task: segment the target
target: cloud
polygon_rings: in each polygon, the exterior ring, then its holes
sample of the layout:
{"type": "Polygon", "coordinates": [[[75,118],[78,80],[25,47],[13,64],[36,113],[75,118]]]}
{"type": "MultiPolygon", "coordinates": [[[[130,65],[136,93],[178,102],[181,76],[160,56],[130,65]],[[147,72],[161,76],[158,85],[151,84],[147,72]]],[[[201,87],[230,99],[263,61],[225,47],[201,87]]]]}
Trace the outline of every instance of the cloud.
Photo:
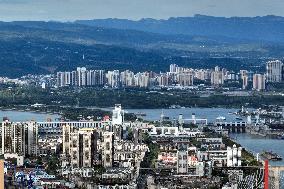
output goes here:
{"type": "Polygon", "coordinates": [[[272,14],[284,16],[283,8],[284,4],[284,0],[0,0],[0,18],[4,20],[71,20],[82,19],[105,18],[121,18],[138,19],[147,17],[156,18],[163,18],[183,16],[191,16],[195,14],[201,14],[217,16],[252,16],[272,14]]]}

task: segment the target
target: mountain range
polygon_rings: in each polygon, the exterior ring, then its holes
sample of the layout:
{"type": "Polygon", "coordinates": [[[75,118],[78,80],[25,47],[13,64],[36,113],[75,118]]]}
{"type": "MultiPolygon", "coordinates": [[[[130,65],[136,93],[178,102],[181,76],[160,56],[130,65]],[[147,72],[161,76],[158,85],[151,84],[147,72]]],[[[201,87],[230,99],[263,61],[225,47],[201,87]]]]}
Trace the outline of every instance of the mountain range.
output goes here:
{"type": "Polygon", "coordinates": [[[284,57],[284,17],[271,16],[248,18],[226,18],[197,15],[193,17],[181,18],[171,18],[167,20],[144,19],[135,21],[120,19],[79,20],[74,22],[51,22],[29,21],[0,22],[0,59],[1,63],[0,76],[17,77],[27,74],[39,74],[54,73],[60,70],[71,70],[79,66],[85,66],[91,69],[130,69],[134,71],[140,71],[151,70],[159,72],[168,70],[169,64],[174,63],[184,66],[211,68],[218,65],[234,70],[243,69],[260,70],[264,68],[264,63],[267,59],[280,58],[284,57]]]}
{"type": "Polygon", "coordinates": [[[229,38],[243,41],[248,40],[252,41],[275,42],[284,42],[284,17],[270,15],[261,17],[232,17],[228,18],[224,17],[216,17],[201,15],[196,15],[193,17],[184,17],[170,18],[166,20],[143,19],[135,21],[124,19],[105,19],[83,20],[76,21],[76,23],[85,24],[85,25],[121,29],[128,29],[149,32],[164,34],[172,34],[176,35],[178,34],[196,36],[201,36],[223,38],[229,38]]]}

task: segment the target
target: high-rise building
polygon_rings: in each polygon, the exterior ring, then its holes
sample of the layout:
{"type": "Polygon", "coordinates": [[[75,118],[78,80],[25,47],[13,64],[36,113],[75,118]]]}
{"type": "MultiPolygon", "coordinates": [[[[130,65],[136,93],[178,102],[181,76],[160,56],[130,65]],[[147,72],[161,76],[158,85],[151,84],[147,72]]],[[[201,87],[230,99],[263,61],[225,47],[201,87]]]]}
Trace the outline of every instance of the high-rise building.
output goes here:
{"type": "Polygon", "coordinates": [[[77,79],[78,77],[77,82],[78,80],[77,85],[80,86],[86,86],[87,82],[87,71],[85,67],[77,67],[77,79]]]}
{"type": "Polygon", "coordinates": [[[93,78],[94,74],[92,73],[95,71],[92,70],[88,70],[90,71],[86,71],[86,85],[89,86],[93,86],[93,78]]]}
{"type": "Polygon", "coordinates": [[[1,147],[1,153],[3,154],[7,153],[8,154],[16,154],[26,156],[24,155],[37,156],[38,146],[38,128],[36,123],[34,122],[27,122],[23,123],[17,122],[11,122],[7,120],[6,120],[2,122],[1,132],[0,130],[1,137],[0,135],[1,143],[0,142],[1,147]]]}
{"type": "Polygon", "coordinates": [[[84,67],[78,67],[76,71],[68,72],[57,72],[57,85],[58,87],[73,86],[103,86],[105,83],[105,71],[103,70],[88,70],[84,67]]]}
{"type": "Polygon", "coordinates": [[[221,70],[220,69],[217,65],[215,68],[215,69],[211,74],[211,84],[216,86],[224,84],[224,72],[221,70]]]}
{"type": "Polygon", "coordinates": [[[244,75],[243,77],[242,75],[242,87],[243,89],[247,89],[248,85],[248,75],[244,75]]]}
{"type": "Polygon", "coordinates": [[[149,87],[150,80],[150,76],[148,72],[144,72],[142,73],[138,72],[140,73],[135,74],[134,79],[135,86],[143,88],[145,88],[149,87]]]}
{"type": "Polygon", "coordinates": [[[71,153],[71,148],[70,150],[71,144],[71,133],[74,132],[74,127],[67,124],[64,124],[62,127],[62,136],[63,134],[62,141],[63,147],[62,151],[63,149],[63,154],[66,155],[70,155],[71,153]]]}
{"type": "Polygon", "coordinates": [[[78,81],[77,72],[76,71],[72,71],[71,74],[70,78],[71,76],[71,83],[69,83],[73,86],[77,85],[78,81]]]}
{"type": "Polygon", "coordinates": [[[91,86],[103,86],[105,83],[105,71],[103,70],[91,70],[88,72],[91,72],[91,86]]]}
{"type": "Polygon", "coordinates": [[[120,81],[122,86],[129,87],[134,86],[134,73],[131,71],[127,70],[120,73],[120,81]]]}
{"type": "Polygon", "coordinates": [[[71,73],[69,72],[65,72],[65,86],[69,86],[71,83],[71,73]]]}
{"type": "Polygon", "coordinates": [[[122,110],[121,104],[116,104],[112,114],[112,125],[122,125],[124,121],[124,110],[122,110]]]}
{"type": "Polygon", "coordinates": [[[265,75],[259,74],[254,74],[253,77],[253,89],[258,90],[256,91],[265,90],[265,75]]]}
{"type": "Polygon", "coordinates": [[[57,87],[61,87],[65,86],[65,81],[64,72],[57,72],[57,87]]]}
{"type": "Polygon", "coordinates": [[[239,75],[234,72],[231,72],[227,71],[225,75],[225,80],[236,81],[240,80],[239,79],[239,75]]]}
{"type": "Polygon", "coordinates": [[[245,89],[248,87],[249,75],[247,70],[240,70],[240,75],[242,82],[242,88],[245,89]]]}
{"type": "Polygon", "coordinates": [[[240,147],[236,147],[236,145],[233,145],[233,147],[227,147],[227,166],[230,167],[236,167],[241,166],[241,156],[242,148],[240,147]]]}
{"type": "Polygon", "coordinates": [[[177,159],[177,173],[180,174],[187,174],[188,172],[188,148],[187,144],[181,143],[179,145],[178,143],[177,159]]]}
{"type": "Polygon", "coordinates": [[[120,75],[119,70],[115,70],[113,71],[108,71],[106,75],[108,87],[109,86],[113,88],[119,88],[120,84],[120,75]]]}
{"type": "Polygon", "coordinates": [[[246,70],[240,70],[240,75],[242,80],[244,76],[248,76],[248,71],[246,70]]]}
{"type": "Polygon", "coordinates": [[[114,141],[114,137],[113,132],[103,132],[102,137],[103,137],[102,148],[102,162],[105,168],[106,167],[112,167],[113,163],[114,149],[114,144],[113,146],[114,141]]]}
{"type": "Polygon", "coordinates": [[[195,77],[200,80],[202,80],[202,81],[211,79],[211,71],[207,69],[208,70],[201,69],[196,71],[195,72],[195,77]]]}
{"type": "Polygon", "coordinates": [[[269,82],[281,82],[282,80],[282,75],[283,63],[281,61],[277,60],[273,61],[268,61],[266,64],[266,81],[269,82]]]}
{"type": "Polygon", "coordinates": [[[57,86],[60,87],[70,86],[71,84],[71,78],[72,80],[71,76],[71,73],[69,72],[57,72],[57,86]]]}
{"type": "Polygon", "coordinates": [[[159,74],[161,75],[157,76],[157,81],[159,86],[168,86],[169,84],[169,76],[165,74],[159,74]]]}
{"type": "Polygon", "coordinates": [[[70,158],[70,161],[71,167],[76,168],[90,168],[94,166],[94,165],[98,165],[101,164],[100,138],[101,132],[96,129],[92,128],[82,128],[78,129],[68,125],[64,125],[63,128],[63,153],[65,156],[70,158]]]}
{"type": "Polygon", "coordinates": [[[175,64],[171,64],[170,67],[170,73],[176,73],[177,71],[178,66],[175,64]]]}
{"type": "Polygon", "coordinates": [[[185,72],[183,73],[179,73],[178,76],[178,83],[182,86],[192,86],[193,84],[193,75],[194,74],[185,72]]]}

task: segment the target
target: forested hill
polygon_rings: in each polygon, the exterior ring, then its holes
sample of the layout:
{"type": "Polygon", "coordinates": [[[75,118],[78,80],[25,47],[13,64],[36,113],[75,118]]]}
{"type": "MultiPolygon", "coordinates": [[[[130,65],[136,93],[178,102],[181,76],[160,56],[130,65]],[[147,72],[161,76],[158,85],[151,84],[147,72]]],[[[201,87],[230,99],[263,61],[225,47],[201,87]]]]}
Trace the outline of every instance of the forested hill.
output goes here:
{"type": "Polygon", "coordinates": [[[0,22],[0,76],[17,77],[27,74],[55,73],[57,71],[70,70],[74,69],[78,66],[85,66],[90,69],[129,69],[135,71],[167,71],[169,64],[174,63],[184,66],[189,66],[195,68],[212,68],[217,65],[233,70],[244,69],[261,69],[267,59],[276,58],[282,58],[284,55],[284,47],[282,43],[277,43],[273,44],[238,40],[233,38],[216,36],[208,37],[199,35],[176,34],[169,32],[170,34],[165,34],[129,29],[110,28],[99,26],[93,26],[75,23],[49,22],[28,21],[26,22],[0,22]]]}

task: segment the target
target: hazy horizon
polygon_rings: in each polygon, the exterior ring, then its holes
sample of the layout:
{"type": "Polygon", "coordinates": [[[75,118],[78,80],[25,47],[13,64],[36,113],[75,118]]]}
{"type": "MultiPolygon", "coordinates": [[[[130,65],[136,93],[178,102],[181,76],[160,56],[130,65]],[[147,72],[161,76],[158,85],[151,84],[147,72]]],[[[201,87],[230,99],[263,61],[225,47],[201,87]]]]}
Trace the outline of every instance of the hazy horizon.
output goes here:
{"type": "Polygon", "coordinates": [[[65,20],[54,20],[56,19],[47,20],[33,19],[35,20],[29,19],[31,20],[1,20],[1,18],[0,17],[0,22],[12,22],[31,21],[35,21],[52,22],[63,22],[61,23],[69,22],[73,22],[83,20],[96,20],[113,19],[124,20],[135,21],[139,21],[147,19],[163,20],[167,20],[173,18],[192,18],[198,15],[211,17],[220,18],[250,18],[263,17],[272,16],[279,17],[283,17],[284,19],[284,16],[274,15],[270,15],[252,16],[220,16],[208,15],[200,14],[196,14],[192,16],[180,16],[164,18],[156,18],[146,17],[137,19],[125,18],[105,17],[107,18],[91,18],[83,19],[65,20]]]}
{"type": "Polygon", "coordinates": [[[114,18],[134,20],[139,20],[144,18],[163,19],[167,19],[171,17],[190,17],[197,14],[214,16],[219,17],[250,17],[272,15],[284,16],[283,8],[284,6],[284,1],[278,0],[198,0],[179,0],[175,1],[171,0],[144,0],[142,1],[136,0],[72,0],[0,0],[0,17],[1,21],[66,21],[70,21],[86,19],[99,19],[114,18]]]}

